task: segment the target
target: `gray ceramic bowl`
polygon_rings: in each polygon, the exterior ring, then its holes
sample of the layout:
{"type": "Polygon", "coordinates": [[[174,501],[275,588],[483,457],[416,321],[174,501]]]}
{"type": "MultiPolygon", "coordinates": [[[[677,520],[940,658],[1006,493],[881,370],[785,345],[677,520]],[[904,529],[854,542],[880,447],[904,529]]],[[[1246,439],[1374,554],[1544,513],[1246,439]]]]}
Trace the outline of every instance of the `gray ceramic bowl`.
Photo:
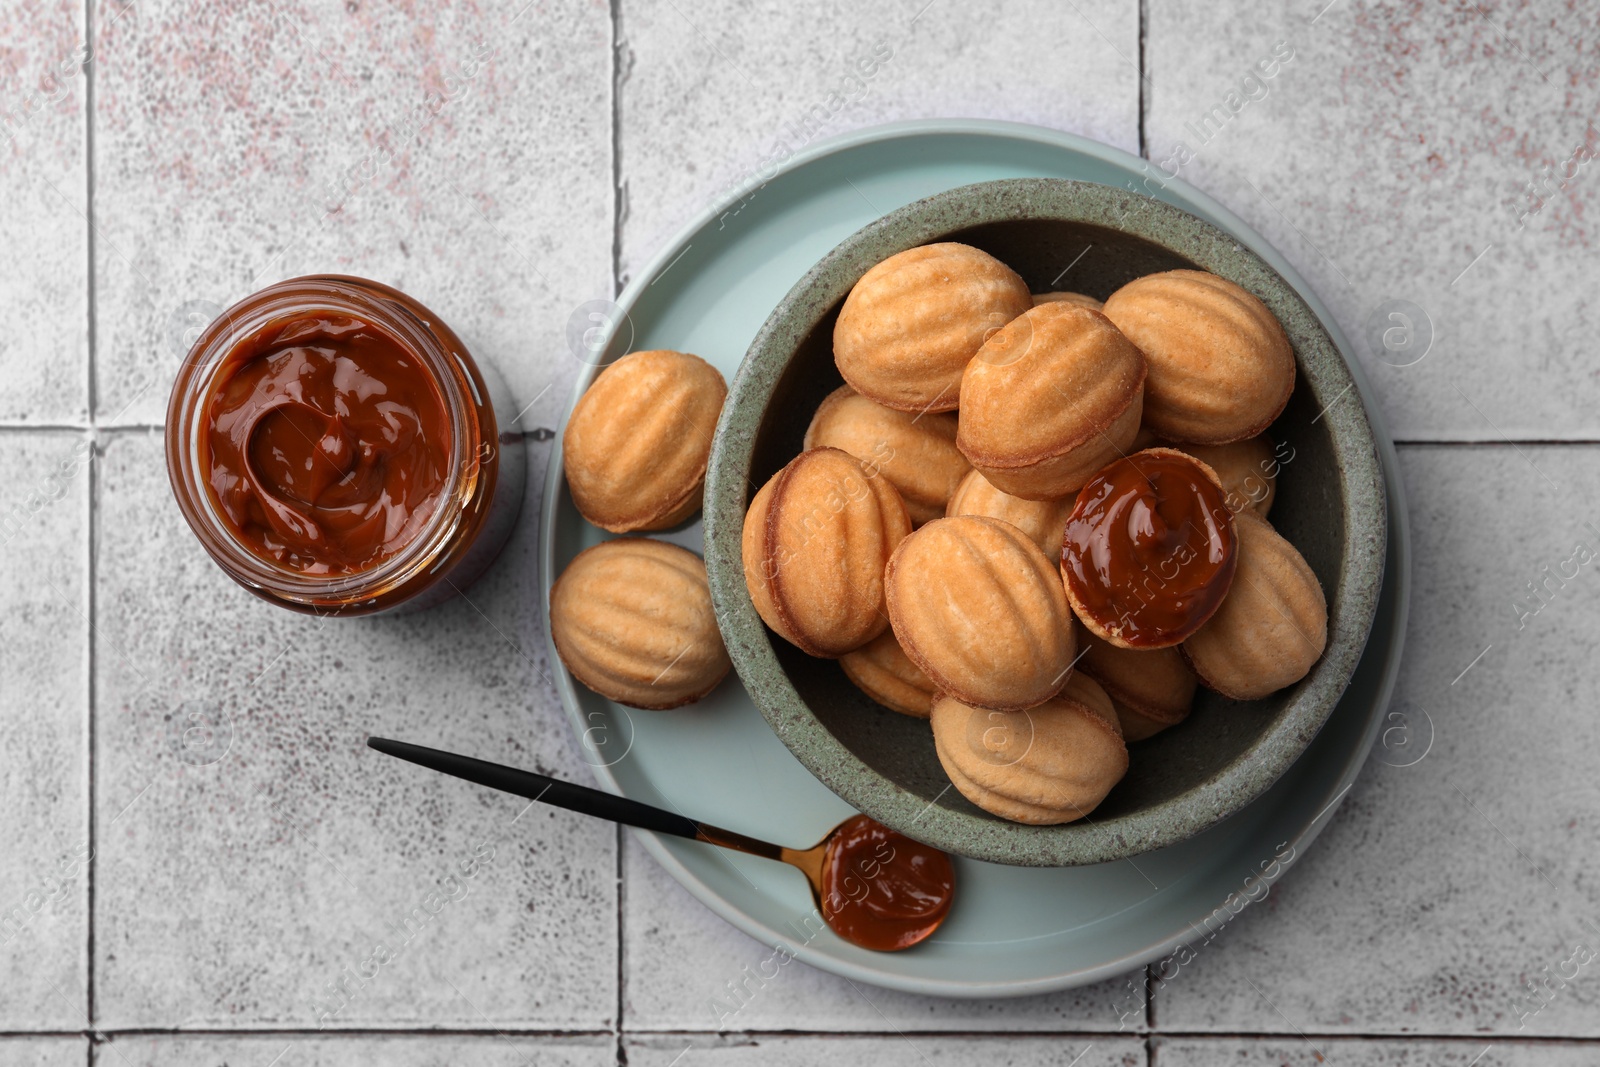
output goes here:
{"type": "Polygon", "coordinates": [[[733,383],[714,443],[705,494],[705,544],[712,594],[733,664],[772,728],[803,765],[852,806],[897,830],[952,853],[1011,865],[1064,866],[1111,861],[1168,845],[1206,829],[1260,796],[1302,753],[1333,710],[1363,651],[1382,582],[1387,530],[1383,477],[1369,425],[1345,362],[1314,313],[1268,264],[1217,228],[1171,205],[1123,189],[1060,179],[1020,179],[967,185],[902,207],[847,238],[804,277],[765,321],[733,383]],[[1257,702],[1233,703],[1204,691],[1186,722],[1131,747],[1130,771],[1089,818],[1058,827],[1025,826],[989,816],[952,788],[937,759],[927,723],[883,709],[858,692],[835,662],[811,659],[766,629],[749,598],[740,562],[742,518],[754,491],[800,451],[803,434],[820,400],[842,382],[832,358],[832,327],[845,295],[871,266],[904,249],[946,239],[982,247],[1018,271],[1036,292],[1068,287],[1103,299],[1138,275],[1176,268],[1200,268],[1227,277],[1259,296],[1281,321],[1295,349],[1299,373],[1295,394],[1269,433],[1294,450],[1279,479],[1271,520],[1302,552],[1324,586],[1330,610],[1328,650],[1299,684],[1257,702]]]}

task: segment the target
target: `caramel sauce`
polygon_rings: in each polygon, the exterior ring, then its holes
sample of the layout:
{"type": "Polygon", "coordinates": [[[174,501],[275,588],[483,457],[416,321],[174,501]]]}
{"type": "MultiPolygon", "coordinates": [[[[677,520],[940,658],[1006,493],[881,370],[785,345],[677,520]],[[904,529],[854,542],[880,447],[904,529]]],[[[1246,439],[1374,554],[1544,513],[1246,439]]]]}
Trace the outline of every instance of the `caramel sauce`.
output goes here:
{"type": "Polygon", "coordinates": [[[1237,540],[1224,492],[1194,459],[1168,449],[1155,449],[1135,454],[1106,466],[1081,489],[1065,530],[1061,567],[1075,598],[1098,622],[1134,647],[1156,648],[1174,646],[1199,628],[1216,610],[1230,587],[1237,561],[1237,540]]]}
{"type": "Polygon", "coordinates": [[[897,951],[919,943],[933,933],[949,913],[954,893],[954,873],[948,854],[915,841],[861,814],[843,823],[829,839],[822,867],[821,901],[824,920],[841,938],[874,951],[897,951]]]}
{"type": "Polygon", "coordinates": [[[431,372],[409,345],[381,326],[340,311],[312,309],[276,319],[242,340],[222,358],[204,413],[202,472],[217,507],[231,533],[255,555],[305,575],[344,575],[371,568],[405,548],[435,513],[448,480],[452,439],[446,403],[431,372]]]}

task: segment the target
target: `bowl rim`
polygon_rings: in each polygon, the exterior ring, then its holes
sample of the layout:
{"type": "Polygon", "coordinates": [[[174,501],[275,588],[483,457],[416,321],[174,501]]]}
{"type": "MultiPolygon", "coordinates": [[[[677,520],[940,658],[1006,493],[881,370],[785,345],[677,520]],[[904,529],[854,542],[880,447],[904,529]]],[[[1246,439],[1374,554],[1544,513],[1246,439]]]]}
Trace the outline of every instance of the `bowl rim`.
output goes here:
{"type": "Polygon", "coordinates": [[[771,312],[740,363],[715,433],[705,487],[705,557],[716,616],[735,669],[774,732],[799,761],[828,788],[863,813],[924,842],[973,859],[1021,866],[1075,866],[1123,859],[1179,842],[1220,822],[1256,799],[1284,774],[1320,731],[1347,686],[1366,645],[1383,582],[1388,529],[1385,483],[1370,423],[1345,357],[1313,309],[1269,263],[1225,231],[1174,205],[1124,188],[1072,179],[1035,177],[987,181],[947,190],[897,208],[845,238],[805,274],[771,312]],[[1235,281],[1257,295],[1283,324],[1295,350],[1298,379],[1308,387],[1338,445],[1336,471],[1342,489],[1344,550],[1331,596],[1327,650],[1274,722],[1232,760],[1183,793],[1125,816],[1050,826],[1011,823],[984,813],[947,809],[891,781],[856,756],[816,718],[787,677],[745,586],[740,539],[752,456],[761,421],[797,345],[822,322],[866,270],[894,253],[988,223],[1029,219],[1084,223],[1133,235],[1204,269],[1235,281]]]}

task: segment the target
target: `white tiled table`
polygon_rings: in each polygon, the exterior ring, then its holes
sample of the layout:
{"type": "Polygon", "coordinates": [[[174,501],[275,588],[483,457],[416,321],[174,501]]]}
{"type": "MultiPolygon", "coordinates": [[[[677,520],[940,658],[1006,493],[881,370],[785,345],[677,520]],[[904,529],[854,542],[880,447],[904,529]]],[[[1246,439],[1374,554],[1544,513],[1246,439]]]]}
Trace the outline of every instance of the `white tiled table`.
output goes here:
{"type": "MultiPolygon", "coordinates": [[[[1600,551],[1599,165],[1584,165],[1534,213],[1525,186],[1600,138],[1600,18],[1592,4],[1298,1],[1283,13],[1238,0],[753,4],[680,0],[399,7],[362,0],[269,3],[0,1],[0,243],[0,522],[0,1064],[617,1064],[1126,1064],[1593,1064],[1600,1056],[1600,964],[1583,970],[1532,1016],[1523,983],[1600,939],[1600,686],[1593,663],[1600,573],[1586,566],[1532,613],[1516,606],[1580,542],[1600,551]],[[1116,1032],[1123,981],[1027,1001],[945,1002],[864,988],[802,967],[786,969],[720,1034],[711,998],[767,953],[699,906],[625,836],[571,817],[361,756],[367,732],[416,737],[577,778],[586,776],[547,679],[533,571],[537,499],[497,570],[461,600],[419,617],[323,625],[265,607],[231,585],[203,555],[169,500],[159,441],[165,395],[187,331],[217,308],[275,279],[327,269],[379,277],[417,295],[509,374],[528,432],[555,423],[578,367],[562,339],[571,308],[616,289],[665,235],[750,170],[782,130],[836,90],[855,59],[886,47],[892,57],[819,135],[898,118],[973,115],[1044,123],[1140,152],[1214,194],[1270,237],[1313,282],[1354,337],[1386,300],[1410,300],[1428,314],[1433,348],[1414,366],[1367,364],[1400,448],[1416,541],[1416,592],[1398,701],[1435,736],[1420,764],[1379,751],[1306,862],[1156,993],[1140,1027],[1116,1032]],[[493,858],[427,923],[405,922],[461,859],[487,845],[493,858]],[[329,991],[382,941],[397,951],[345,1004],[329,991]],[[1293,52],[1237,112],[1225,100],[1257,62],[1293,52]],[[408,117],[432,89],[451,96],[421,130],[408,117]],[[216,728],[210,748],[179,743],[195,723],[216,728]]],[[[523,445],[541,470],[550,446],[533,434],[523,445]]]]}

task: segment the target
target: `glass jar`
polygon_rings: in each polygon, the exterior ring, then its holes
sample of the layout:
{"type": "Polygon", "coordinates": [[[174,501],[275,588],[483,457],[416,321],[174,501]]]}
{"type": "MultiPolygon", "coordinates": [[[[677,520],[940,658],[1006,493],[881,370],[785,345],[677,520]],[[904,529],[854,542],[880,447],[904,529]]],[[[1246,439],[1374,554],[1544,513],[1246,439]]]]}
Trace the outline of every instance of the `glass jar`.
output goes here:
{"type": "Polygon", "coordinates": [[[168,474],[181,511],[206,550],[229,576],[264,600],[306,613],[352,615],[426,607],[456,595],[488,568],[515,526],[525,485],[526,459],[518,434],[500,432],[495,410],[511,411],[509,395],[492,365],[476,363],[454,332],[420,303],[387,285],[349,276],[317,275],[282,281],[241,300],[211,322],[196,341],[176,377],[165,427],[168,474]]]}

